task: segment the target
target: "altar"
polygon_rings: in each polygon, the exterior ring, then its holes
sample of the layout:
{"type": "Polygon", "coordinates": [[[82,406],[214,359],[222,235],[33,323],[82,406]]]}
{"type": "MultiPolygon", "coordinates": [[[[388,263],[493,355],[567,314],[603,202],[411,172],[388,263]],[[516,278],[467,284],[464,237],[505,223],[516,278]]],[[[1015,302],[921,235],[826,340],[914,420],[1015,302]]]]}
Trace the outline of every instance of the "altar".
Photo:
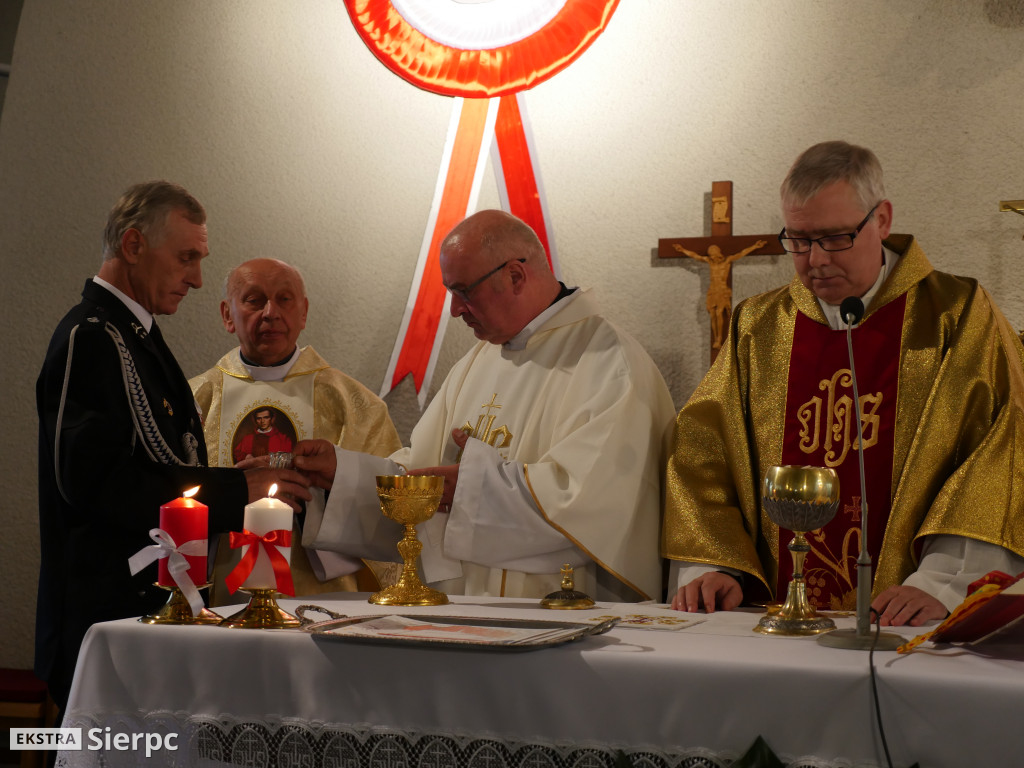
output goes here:
{"type": "MultiPolygon", "coordinates": [[[[416,768],[454,765],[484,768],[577,766],[728,767],[760,737],[791,766],[885,766],[886,760],[872,698],[868,653],[822,647],[811,638],[766,637],[752,632],[758,613],[678,614],[660,606],[604,603],[586,611],[550,611],[524,600],[457,597],[446,607],[394,609],[368,604],[363,594],[316,602],[347,616],[395,613],[411,616],[511,617],[584,623],[608,616],[627,617],[608,632],[549,647],[523,651],[383,645],[347,641],[296,630],[252,630],[202,626],[159,626],[124,620],[92,626],[82,648],[64,726],[82,728],[83,749],[59,753],[58,766],[119,765],[416,768]],[[117,734],[146,734],[161,745],[147,758],[144,747],[117,749],[117,734]]],[[[929,768],[1020,764],[1024,735],[1013,725],[1024,703],[1024,661],[949,647],[904,654],[874,653],[881,717],[893,765],[929,768]]],[[[282,607],[293,612],[302,601],[281,600],[282,607]]],[[[837,618],[840,627],[853,626],[853,618],[837,618]]],[[[910,638],[920,631],[904,627],[899,632],[910,638]]]]}

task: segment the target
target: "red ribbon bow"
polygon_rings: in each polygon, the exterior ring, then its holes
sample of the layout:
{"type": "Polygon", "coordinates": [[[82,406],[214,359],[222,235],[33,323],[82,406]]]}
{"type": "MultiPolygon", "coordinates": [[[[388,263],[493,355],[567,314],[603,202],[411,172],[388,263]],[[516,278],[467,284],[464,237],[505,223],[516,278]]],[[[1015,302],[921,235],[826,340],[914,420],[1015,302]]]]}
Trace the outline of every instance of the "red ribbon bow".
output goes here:
{"type": "Polygon", "coordinates": [[[278,547],[291,547],[291,531],[283,529],[271,531],[262,536],[245,529],[241,532],[229,532],[230,548],[248,547],[240,562],[224,580],[231,593],[235,592],[251,573],[257,560],[260,543],[268,555],[274,572],[277,589],[281,593],[293,596],[295,592],[289,564],[278,547]]]}

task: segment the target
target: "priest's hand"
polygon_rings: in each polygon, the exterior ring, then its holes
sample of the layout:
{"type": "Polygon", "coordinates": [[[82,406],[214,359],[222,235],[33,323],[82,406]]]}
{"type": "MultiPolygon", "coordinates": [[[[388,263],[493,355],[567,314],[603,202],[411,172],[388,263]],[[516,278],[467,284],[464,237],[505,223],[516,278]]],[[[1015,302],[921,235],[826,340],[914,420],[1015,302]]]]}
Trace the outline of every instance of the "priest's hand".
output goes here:
{"type": "MultiPolygon", "coordinates": [[[[443,476],[445,479],[443,492],[438,511],[445,512],[450,511],[458,479],[459,464],[414,469],[407,471],[408,475],[420,475],[443,476]]],[[[452,438],[460,450],[464,449],[470,435],[461,429],[457,428],[452,430],[452,438]]]]}
{"type": "Polygon", "coordinates": [[[879,622],[881,626],[920,626],[929,621],[944,619],[948,614],[948,610],[938,599],[916,587],[901,585],[887,588],[874,599],[870,607],[880,615],[879,622]]]}
{"type": "Polygon", "coordinates": [[[738,607],[743,597],[741,584],[734,577],[722,572],[710,572],[695,579],[678,590],[671,602],[672,609],[681,611],[696,612],[702,607],[707,613],[712,613],[717,609],[728,611],[738,607]]]}
{"type": "Polygon", "coordinates": [[[257,467],[243,468],[248,488],[249,504],[267,496],[271,485],[276,484],[278,487],[274,497],[286,503],[296,512],[301,511],[301,501],[308,501],[312,498],[308,489],[309,481],[301,473],[288,469],[272,469],[268,467],[257,467]]]}
{"type": "Polygon", "coordinates": [[[300,470],[309,480],[311,484],[329,491],[332,487],[337,468],[337,456],[334,445],[327,440],[316,439],[299,441],[293,448],[293,463],[296,469],[300,470]]]}

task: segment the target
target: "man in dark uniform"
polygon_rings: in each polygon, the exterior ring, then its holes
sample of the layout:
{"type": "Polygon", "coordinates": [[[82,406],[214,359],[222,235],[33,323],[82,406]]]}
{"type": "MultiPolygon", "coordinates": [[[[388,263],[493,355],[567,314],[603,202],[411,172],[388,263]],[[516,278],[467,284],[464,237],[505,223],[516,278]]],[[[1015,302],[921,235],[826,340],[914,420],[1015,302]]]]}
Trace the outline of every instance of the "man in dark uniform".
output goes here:
{"type": "MultiPolygon", "coordinates": [[[[36,632],[36,673],[49,684],[52,697],[62,708],[66,705],[79,648],[89,626],[97,622],[146,614],[159,608],[168,594],[155,586],[155,568],[149,567],[132,577],[128,558],[150,543],[149,530],[159,525],[159,507],[192,486],[201,486],[197,498],[209,507],[209,533],[241,530],[244,504],[265,496],[274,481],[293,508],[309,496],[305,479],[292,470],[208,468],[202,429],[190,386],[152,319],[155,314],[173,314],[189,290],[201,287],[201,262],[208,254],[205,209],[180,186],[157,180],[130,188],[110,211],[104,235],[104,259],[98,276],[85,282],[82,301],[63,318],[52,337],[37,385],[37,406],[40,424],[39,465],[41,559],[36,632]]],[[[189,574],[196,583],[204,582],[207,574],[189,574]]]]}

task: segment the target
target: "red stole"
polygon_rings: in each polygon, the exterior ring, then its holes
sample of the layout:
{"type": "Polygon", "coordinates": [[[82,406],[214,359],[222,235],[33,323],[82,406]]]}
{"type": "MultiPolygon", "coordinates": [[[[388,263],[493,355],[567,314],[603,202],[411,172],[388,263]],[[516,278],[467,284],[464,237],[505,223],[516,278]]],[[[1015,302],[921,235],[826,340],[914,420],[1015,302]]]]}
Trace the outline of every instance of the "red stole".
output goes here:
{"type": "MultiPolygon", "coordinates": [[[[835,518],[823,528],[806,534],[811,548],[803,569],[810,603],[823,609],[853,609],[856,602],[856,562],[860,547],[860,483],[857,430],[845,329],[836,332],[798,312],[795,325],[789,372],[782,464],[826,466],[836,470],[840,481],[840,503],[835,518]]],[[[853,330],[852,336],[861,408],[868,509],[868,545],[873,564],[876,560],[890,512],[895,426],[902,327],[906,301],[905,295],[883,307],[853,330]]],[[[787,547],[793,533],[779,529],[780,562],[776,595],[785,595],[793,570],[787,547]]]]}

